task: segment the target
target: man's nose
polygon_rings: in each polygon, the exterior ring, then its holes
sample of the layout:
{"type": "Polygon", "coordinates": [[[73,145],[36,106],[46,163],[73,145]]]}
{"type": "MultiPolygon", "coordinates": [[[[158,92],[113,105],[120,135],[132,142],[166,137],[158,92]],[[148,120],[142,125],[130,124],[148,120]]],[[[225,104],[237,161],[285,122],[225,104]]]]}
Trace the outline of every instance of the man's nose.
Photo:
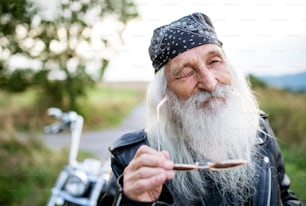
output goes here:
{"type": "Polygon", "coordinates": [[[214,91],[217,85],[217,81],[213,73],[207,69],[200,69],[200,70],[198,74],[198,88],[206,91],[210,92],[214,91]]]}

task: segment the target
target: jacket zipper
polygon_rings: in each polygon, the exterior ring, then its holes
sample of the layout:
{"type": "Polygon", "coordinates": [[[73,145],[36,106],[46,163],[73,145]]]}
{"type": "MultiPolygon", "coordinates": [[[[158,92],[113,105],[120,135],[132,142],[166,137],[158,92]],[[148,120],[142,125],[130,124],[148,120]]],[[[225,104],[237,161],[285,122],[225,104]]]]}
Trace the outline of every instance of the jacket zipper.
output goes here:
{"type": "Polygon", "coordinates": [[[264,158],[264,162],[265,161],[268,171],[268,189],[267,200],[267,204],[265,205],[270,206],[271,198],[271,168],[269,166],[269,159],[266,155],[264,158]]]}

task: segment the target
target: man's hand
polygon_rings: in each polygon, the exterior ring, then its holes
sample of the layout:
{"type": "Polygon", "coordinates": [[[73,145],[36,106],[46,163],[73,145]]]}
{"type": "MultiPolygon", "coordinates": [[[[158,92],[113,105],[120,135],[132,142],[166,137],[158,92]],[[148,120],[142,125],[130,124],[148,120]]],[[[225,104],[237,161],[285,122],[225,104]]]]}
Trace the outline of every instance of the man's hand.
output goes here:
{"type": "Polygon", "coordinates": [[[169,157],[169,153],[164,151],[159,152],[147,146],[141,146],[137,151],[134,157],[127,167],[125,168],[123,176],[123,191],[125,195],[132,200],[143,202],[150,202],[154,201],[158,199],[161,193],[164,182],[174,178],[173,163],[169,157]]]}

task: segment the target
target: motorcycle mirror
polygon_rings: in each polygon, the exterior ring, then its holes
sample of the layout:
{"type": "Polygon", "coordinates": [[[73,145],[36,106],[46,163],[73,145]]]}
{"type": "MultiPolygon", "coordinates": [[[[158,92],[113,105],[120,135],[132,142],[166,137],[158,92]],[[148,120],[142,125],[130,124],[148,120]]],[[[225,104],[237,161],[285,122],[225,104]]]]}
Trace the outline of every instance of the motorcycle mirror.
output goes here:
{"type": "Polygon", "coordinates": [[[53,107],[49,108],[47,111],[48,115],[53,117],[56,118],[60,119],[61,118],[63,113],[62,113],[61,109],[53,107]]]}

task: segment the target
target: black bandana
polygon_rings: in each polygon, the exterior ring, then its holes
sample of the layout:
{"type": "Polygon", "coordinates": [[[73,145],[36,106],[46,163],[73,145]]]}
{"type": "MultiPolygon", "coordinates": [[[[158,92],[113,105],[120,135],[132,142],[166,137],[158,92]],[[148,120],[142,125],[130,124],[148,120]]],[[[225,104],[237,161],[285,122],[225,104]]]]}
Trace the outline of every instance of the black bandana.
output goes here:
{"type": "Polygon", "coordinates": [[[171,59],[189,49],[205,44],[216,44],[222,47],[222,42],[217,39],[217,36],[212,23],[208,16],[204,14],[200,13],[193,13],[193,14],[183,17],[167,25],[162,26],[154,30],[153,35],[149,49],[149,54],[152,61],[152,64],[155,69],[155,73],[171,59]]]}

